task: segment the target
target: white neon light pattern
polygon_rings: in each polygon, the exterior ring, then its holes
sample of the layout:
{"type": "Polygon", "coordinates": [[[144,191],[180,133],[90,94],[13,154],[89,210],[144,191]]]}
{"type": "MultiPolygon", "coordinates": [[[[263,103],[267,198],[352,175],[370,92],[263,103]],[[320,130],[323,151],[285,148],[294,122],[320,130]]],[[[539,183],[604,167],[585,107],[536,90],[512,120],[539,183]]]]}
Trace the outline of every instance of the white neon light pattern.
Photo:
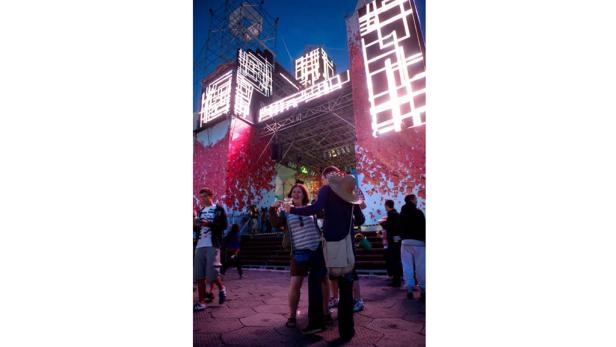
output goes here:
{"type": "Polygon", "coordinates": [[[350,75],[348,70],[327,80],[316,84],[300,91],[300,92],[290,95],[271,104],[262,107],[259,112],[259,122],[267,120],[292,108],[296,108],[301,104],[303,104],[339,89],[345,84],[350,81],[350,75]]]}
{"type": "Polygon", "coordinates": [[[244,118],[248,118],[250,114],[250,107],[254,88],[252,84],[250,84],[244,76],[238,74],[236,78],[237,83],[235,91],[234,113],[244,118]]]}
{"type": "Polygon", "coordinates": [[[305,87],[312,84],[316,83],[322,76],[324,80],[330,78],[334,75],[334,69],[333,62],[322,48],[316,48],[295,60],[295,78],[305,87]]]}
{"type": "Polygon", "coordinates": [[[250,83],[258,92],[267,97],[269,97],[272,93],[272,81],[273,65],[263,57],[257,54],[240,49],[238,57],[238,76],[241,75],[245,77],[246,82],[250,83]]]}
{"type": "Polygon", "coordinates": [[[373,135],[377,136],[392,130],[398,132],[404,127],[415,127],[425,124],[425,71],[424,56],[419,41],[419,34],[416,30],[410,0],[375,0],[359,10],[359,18],[360,32],[369,96],[373,135]],[[406,118],[411,120],[403,122],[406,118]]]}
{"type": "Polygon", "coordinates": [[[202,95],[200,126],[202,126],[206,123],[229,112],[230,108],[231,85],[232,79],[232,74],[233,70],[230,70],[212,82],[207,86],[206,90],[202,95]]]}

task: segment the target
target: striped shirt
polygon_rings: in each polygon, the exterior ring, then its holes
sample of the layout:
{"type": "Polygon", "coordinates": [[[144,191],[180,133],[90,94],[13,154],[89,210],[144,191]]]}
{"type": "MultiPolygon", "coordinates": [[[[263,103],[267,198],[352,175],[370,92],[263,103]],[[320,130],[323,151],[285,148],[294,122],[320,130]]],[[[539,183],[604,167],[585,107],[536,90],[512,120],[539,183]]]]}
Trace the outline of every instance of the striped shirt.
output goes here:
{"type": "Polygon", "coordinates": [[[287,214],[286,219],[294,249],[303,249],[316,250],[320,242],[320,233],[316,226],[315,221],[313,216],[301,216],[293,214],[287,214]]]}

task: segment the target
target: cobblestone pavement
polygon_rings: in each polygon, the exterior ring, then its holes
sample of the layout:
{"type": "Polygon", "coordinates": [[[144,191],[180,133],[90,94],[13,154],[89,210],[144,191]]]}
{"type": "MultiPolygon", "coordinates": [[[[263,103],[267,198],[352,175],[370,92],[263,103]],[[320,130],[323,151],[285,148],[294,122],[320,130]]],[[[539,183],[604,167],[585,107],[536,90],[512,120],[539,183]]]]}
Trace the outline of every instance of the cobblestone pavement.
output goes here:
{"type": "MultiPolygon", "coordinates": [[[[299,330],[307,325],[307,278],[304,279],[297,316],[298,328],[286,328],[285,323],[288,316],[288,296],[289,273],[280,271],[246,270],[241,281],[235,269],[229,269],[224,279],[227,290],[227,302],[218,306],[218,296],[205,310],[193,314],[193,322],[194,346],[330,346],[337,345],[338,334],[336,309],[331,310],[334,321],[324,332],[309,336],[303,336],[299,330]]],[[[356,336],[344,346],[390,346],[421,347],[425,346],[425,303],[407,299],[405,289],[386,287],[386,277],[360,276],[361,291],[365,304],[364,310],[354,314],[356,336]]]]}

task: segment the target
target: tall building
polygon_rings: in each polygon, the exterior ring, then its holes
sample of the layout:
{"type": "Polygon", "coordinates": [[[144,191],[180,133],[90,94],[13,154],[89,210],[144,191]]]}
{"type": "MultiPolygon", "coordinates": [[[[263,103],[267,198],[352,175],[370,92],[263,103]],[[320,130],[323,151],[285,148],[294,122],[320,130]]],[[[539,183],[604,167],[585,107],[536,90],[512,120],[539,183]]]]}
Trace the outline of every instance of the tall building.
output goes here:
{"type": "Polygon", "coordinates": [[[312,85],[319,81],[328,79],[335,75],[335,67],[332,59],[330,59],[325,51],[320,47],[306,51],[302,56],[295,60],[295,79],[297,80],[305,87],[312,85]]]}

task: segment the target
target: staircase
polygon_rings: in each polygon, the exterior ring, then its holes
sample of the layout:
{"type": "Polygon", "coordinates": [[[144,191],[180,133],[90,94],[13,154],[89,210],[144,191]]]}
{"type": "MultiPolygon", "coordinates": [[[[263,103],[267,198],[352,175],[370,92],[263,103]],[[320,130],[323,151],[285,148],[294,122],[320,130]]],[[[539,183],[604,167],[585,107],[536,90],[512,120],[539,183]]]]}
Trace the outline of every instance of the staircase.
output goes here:
{"type": "MultiPolygon", "coordinates": [[[[241,243],[241,253],[243,266],[252,267],[262,267],[274,269],[279,269],[288,268],[290,263],[290,256],[289,251],[282,248],[283,233],[274,233],[270,234],[262,234],[253,236],[247,235],[242,236],[241,243]]],[[[362,234],[367,237],[372,246],[372,250],[366,250],[359,248],[355,248],[356,260],[356,269],[360,272],[364,272],[383,273],[385,272],[385,257],[382,239],[377,235],[376,231],[361,231],[362,234]]]]}

